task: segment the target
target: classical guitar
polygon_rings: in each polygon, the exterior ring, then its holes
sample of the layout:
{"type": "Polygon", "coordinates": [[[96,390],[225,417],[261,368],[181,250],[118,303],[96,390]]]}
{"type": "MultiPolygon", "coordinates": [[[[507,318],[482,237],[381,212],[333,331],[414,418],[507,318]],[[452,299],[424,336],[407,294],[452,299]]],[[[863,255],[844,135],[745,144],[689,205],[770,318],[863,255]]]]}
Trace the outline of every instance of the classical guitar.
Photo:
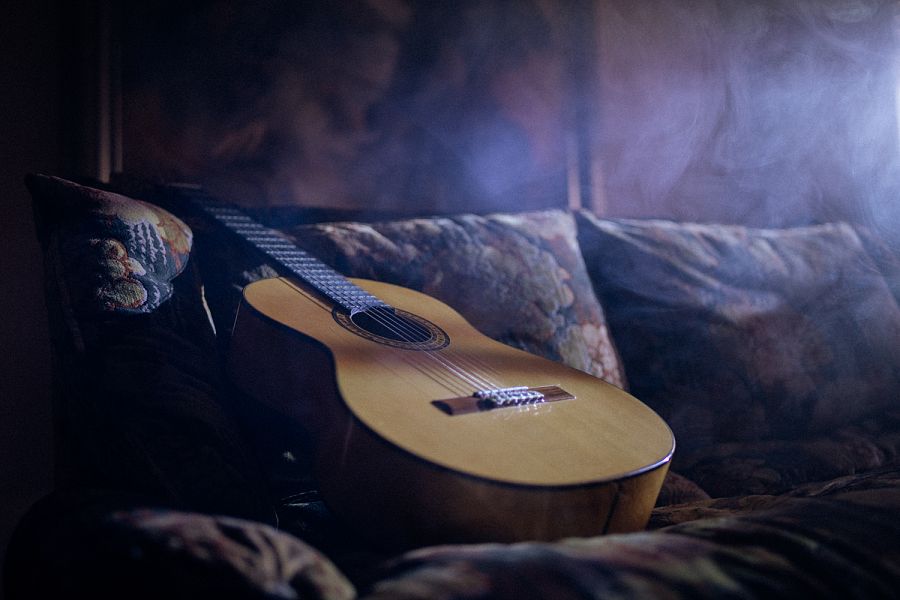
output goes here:
{"type": "Polygon", "coordinates": [[[293,276],[262,280],[246,286],[234,326],[229,365],[238,388],[303,426],[315,443],[317,480],[321,495],[332,511],[350,523],[382,539],[412,544],[441,542],[543,540],[643,529],[657,497],[675,446],[671,430],[653,411],[625,392],[588,374],[498,343],[479,333],[449,306],[416,291],[373,281],[348,279],[235,208],[200,199],[195,201],[211,216],[273,259],[293,276]]]}

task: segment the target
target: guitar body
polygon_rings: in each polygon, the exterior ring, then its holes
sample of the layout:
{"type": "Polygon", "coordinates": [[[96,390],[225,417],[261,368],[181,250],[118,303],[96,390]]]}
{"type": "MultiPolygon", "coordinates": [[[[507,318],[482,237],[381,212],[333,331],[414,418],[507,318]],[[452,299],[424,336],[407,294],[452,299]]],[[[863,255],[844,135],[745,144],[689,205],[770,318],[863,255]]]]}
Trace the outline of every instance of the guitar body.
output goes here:
{"type": "Polygon", "coordinates": [[[229,362],[237,387],[306,429],[316,448],[316,474],[321,495],[335,514],[385,543],[406,545],[443,542],[545,540],[643,529],[662,484],[675,445],[670,429],[654,412],[628,394],[590,375],[495,342],[478,332],[450,307],[428,296],[396,286],[362,280],[351,281],[414,320],[419,332],[405,340],[390,340],[357,325],[294,279],[276,278],[247,285],[235,324],[229,362]],[[492,386],[543,391],[547,401],[494,404],[471,396],[486,380],[492,386]]]}

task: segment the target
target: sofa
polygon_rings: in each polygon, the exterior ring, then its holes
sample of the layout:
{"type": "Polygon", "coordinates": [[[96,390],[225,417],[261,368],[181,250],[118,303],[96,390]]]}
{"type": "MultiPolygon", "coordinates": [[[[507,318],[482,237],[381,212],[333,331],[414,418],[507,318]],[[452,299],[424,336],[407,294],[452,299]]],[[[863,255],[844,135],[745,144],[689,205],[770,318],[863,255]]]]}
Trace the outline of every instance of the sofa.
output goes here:
{"type": "Polygon", "coordinates": [[[115,186],[79,183],[45,175],[28,175],[45,270],[53,347],[56,490],[31,508],[14,533],[3,572],[7,598],[83,597],[390,598],[898,597],[900,581],[900,253],[878,231],[841,222],[777,229],[650,220],[604,219],[585,211],[558,210],[512,213],[419,216],[295,207],[246,208],[247,213],[343,273],[420,290],[448,303],[488,337],[597,376],[639,398],[666,420],[678,441],[675,454],[645,531],[544,541],[458,543],[406,548],[358,530],[330,512],[312,476],[312,448],[298,427],[232,385],[225,358],[243,285],[280,274],[279,267],[191,208],[192,188],[120,181],[115,186]]]}

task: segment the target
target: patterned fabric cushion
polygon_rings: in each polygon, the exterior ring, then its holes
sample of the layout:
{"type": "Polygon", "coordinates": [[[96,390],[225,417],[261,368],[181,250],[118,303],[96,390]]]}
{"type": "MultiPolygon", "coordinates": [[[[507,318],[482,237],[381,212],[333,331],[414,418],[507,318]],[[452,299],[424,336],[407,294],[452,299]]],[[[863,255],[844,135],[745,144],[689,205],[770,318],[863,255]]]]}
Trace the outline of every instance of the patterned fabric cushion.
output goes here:
{"type": "Polygon", "coordinates": [[[676,504],[680,504],[705,500],[710,498],[709,494],[696,483],[686,477],[671,470],[668,470],[656,502],[656,506],[666,506],[676,504]]]}
{"type": "Polygon", "coordinates": [[[12,540],[5,576],[5,596],[11,599],[51,598],[138,599],[184,598],[287,599],[348,600],[355,597],[355,589],[325,557],[299,539],[262,524],[246,520],[158,508],[146,508],[135,498],[104,491],[82,490],[76,493],[57,493],[37,503],[22,522],[12,540]]]}
{"type": "Polygon", "coordinates": [[[858,492],[883,490],[883,494],[894,495],[900,488],[900,467],[894,466],[841,477],[825,481],[813,482],[797,486],[782,494],[750,494],[694,501],[678,505],[655,507],[647,527],[649,531],[691,521],[738,515],[772,508],[791,502],[796,498],[821,498],[840,495],[849,492],[858,492]]]}
{"type": "Polygon", "coordinates": [[[59,178],[30,174],[25,181],[35,200],[37,213],[44,229],[55,236],[46,242],[54,253],[73,309],[79,313],[101,312],[150,313],[173,294],[172,280],[185,268],[192,243],[192,231],[179,219],[153,205],[116,194],[82,186],[59,178]]]}
{"type": "Polygon", "coordinates": [[[900,381],[900,309],[855,231],[844,223],[783,230],[757,230],[739,227],[686,224],[657,221],[608,221],[583,213],[579,215],[581,243],[588,268],[605,310],[634,394],[660,412],[674,430],[682,452],[716,442],[797,437],[813,432],[827,431],[896,404],[900,381]]]}
{"type": "Polygon", "coordinates": [[[900,464],[900,408],[893,408],[829,432],[794,440],[770,440],[722,443],[679,456],[678,464],[683,473],[714,497],[739,496],[749,494],[782,494],[808,482],[824,481],[839,477],[900,464]]]}
{"type": "Polygon", "coordinates": [[[880,273],[884,276],[888,286],[894,296],[895,300],[900,304],[900,248],[896,240],[892,243],[872,229],[857,225],[855,229],[860,237],[867,252],[877,266],[880,273]]]}
{"type": "Polygon", "coordinates": [[[348,222],[297,227],[286,231],[303,247],[344,274],[397,284],[428,293],[455,308],[473,325],[492,338],[585,371],[623,388],[625,382],[616,350],[608,333],[603,311],[593,293],[579,250],[573,217],[561,211],[544,211],[510,215],[440,217],[368,224],[348,222]]]}
{"type": "Polygon", "coordinates": [[[530,543],[506,545],[447,546],[413,551],[390,565],[362,596],[367,600],[440,598],[446,600],[495,600],[527,598],[579,599],[586,598],[845,598],[895,597],[900,581],[900,490],[897,471],[872,477],[788,498],[764,498],[738,506],[707,501],[711,508],[695,513],[710,518],[690,519],[691,505],[661,509],[669,513],[682,512],[683,522],[659,531],[568,540],[552,544],[530,543]]]}

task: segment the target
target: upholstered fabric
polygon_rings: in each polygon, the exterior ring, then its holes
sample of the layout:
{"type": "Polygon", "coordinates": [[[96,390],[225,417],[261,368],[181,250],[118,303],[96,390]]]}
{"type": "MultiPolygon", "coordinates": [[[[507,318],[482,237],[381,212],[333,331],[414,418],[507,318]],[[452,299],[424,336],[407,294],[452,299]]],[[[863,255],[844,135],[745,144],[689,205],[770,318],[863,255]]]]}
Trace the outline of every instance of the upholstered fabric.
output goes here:
{"type": "MultiPolygon", "coordinates": [[[[418,549],[392,559],[382,556],[356,573],[355,586],[366,599],[642,598],[757,597],[894,597],[900,574],[900,523],[895,517],[900,507],[900,471],[889,469],[799,487],[790,493],[709,500],[655,509],[648,532],[541,543],[459,545],[418,549]]],[[[141,508],[140,499],[106,490],[54,495],[40,502],[20,525],[13,540],[4,588],[10,598],[44,598],[64,593],[94,597],[175,598],[204,596],[220,598],[354,598],[354,587],[327,558],[294,536],[252,522],[180,511],[141,508]]]]}
{"type": "Polygon", "coordinates": [[[183,227],[155,207],[101,192],[59,180],[32,178],[48,272],[47,284],[59,383],[55,408],[60,464],[71,469],[60,490],[33,508],[12,540],[4,590],[10,598],[73,596],[107,597],[344,598],[393,599],[724,597],[895,597],[900,579],[900,407],[896,406],[898,318],[895,254],[875,239],[841,224],[777,232],[657,222],[603,221],[581,214],[578,240],[572,215],[559,212],[306,225],[282,221],[278,224],[299,243],[345,273],[416,287],[448,302],[491,336],[625,384],[613,339],[621,348],[633,393],[669,417],[679,439],[675,470],[667,476],[647,532],[558,542],[424,548],[393,557],[335,518],[310,488],[309,451],[284,419],[242,401],[241,425],[254,430],[252,450],[236,421],[219,360],[242,284],[277,271],[218,231],[198,232],[196,248],[170,253],[154,268],[150,248],[166,248],[175,234],[157,232],[163,246],[141,244],[121,215],[139,214],[157,228],[183,227]],[[104,238],[121,240],[130,271],[101,251],[104,238]],[[147,298],[132,307],[113,281],[129,287],[138,280],[147,298]],[[198,256],[209,301],[220,327],[216,340],[204,307],[198,256]],[[67,238],[81,248],[74,263],[57,250],[67,238]],[[161,283],[152,285],[137,277],[131,258],[161,283]],[[278,496],[278,532],[261,522],[274,523],[269,491],[278,496]],[[84,273],[95,273],[98,286],[79,286],[84,273]]]}
{"type": "Polygon", "coordinates": [[[99,312],[150,313],[173,294],[172,280],[185,268],[192,245],[192,231],[179,219],[153,205],[113,193],[79,185],[59,178],[40,175],[29,175],[26,181],[34,199],[36,211],[44,231],[53,236],[45,241],[52,253],[72,308],[79,313],[99,312]]]}
{"type": "Polygon", "coordinates": [[[582,249],[597,292],[604,307],[634,394],[663,414],[673,428],[682,452],[717,442],[797,438],[810,433],[828,431],[896,404],[900,380],[900,310],[884,279],[851,226],[840,224],[781,230],[756,230],[748,228],[653,221],[603,220],[581,212],[579,221],[582,249]]]}
{"type": "Polygon", "coordinates": [[[498,340],[593,374],[623,388],[625,384],[616,349],[610,339],[602,309],[595,298],[581,257],[572,216],[562,211],[544,211],[511,215],[469,215],[365,224],[337,223],[297,227],[286,231],[304,248],[347,275],[384,281],[423,291],[452,306],[484,333],[498,340]]]}
{"type": "Polygon", "coordinates": [[[5,591],[10,598],[176,599],[180,598],[345,600],[355,597],[355,590],[325,556],[295,537],[254,521],[160,508],[147,508],[139,498],[108,490],[83,490],[54,494],[38,503],[19,527],[12,542],[13,552],[6,570],[5,591]]]}
{"type": "MultiPolygon", "coordinates": [[[[397,600],[435,598],[454,600],[541,598],[567,599],[600,598],[800,598],[895,597],[900,573],[900,522],[895,518],[900,506],[897,472],[879,474],[855,485],[848,483],[801,497],[771,498],[708,510],[695,520],[686,515],[683,523],[659,531],[563,541],[552,544],[530,543],[505,545],[450,546],[413,551],[390,565],[363,596],[368,600],[397,600]]],[[[690,510],[690,506],[669,508],[669,512],[690,510]]]]}
{"type": "Polygon", "coordinates": [[[684,476],[670,469],[667,473],[656,501],[656,506],[666,506],[676,504],[680,504],[705,500],[710,498],[709,494],[695,482],[684,476]]]}
{"type": "Polygon", "coordinates": [[[857,225],[854,229],[860,237],[864,247],[884,278],[896,301],[900,304],[900,247],[896,240],[892,242],[872,228],[857,225]]]}
{"type": "Polygon", "coordinates": [[[88,486],[143,494],[151,500],[185,508],[270,521],[273,517],[264,480],[260,476],[252,453],[228,409],[217,348],[195,268],[188,266],[192,235],[183,223],[167,212],[143,202],[54,178],[34,176],[28,178],[39,218],[38,236],[43,246],[56,382],[54,405],[57,482],[61,489],[88,486]],[[117,240],[127,251],[136,279],[112,267],[107,254],[94,252],[94,240],[117,240]],[[125,306],[119,287],[144,290],[149,294],[134,306],[125,306]]]}
{"type": "Polygon", "coordinates": [[[825,481],[844,476],[892,466],[900,465],[900,408],[893,408],[833,430],[799,439],[781,440],[768,440],[722,443],[685,453],[678,459],[678,469],[713,497],[726,497],[753,494],[777,494],[786,493],[802,484],[825,481]]]}
{"type": "Polygon", "coordinates": [[[878,492],[884,494],[886,499],[895,496],[900,485],[900,468],[895,466],[871,470],[826,480],[809,482],[795,486],[783,493],[744,494],[725,497],[701,499],[685,503],[658,507],[654,509],[647,527],[648,530],[662,529],[673,525],[706,519],[732,516],[774,508],[799,498],[823,498],[851,492],[878,492]]]}

